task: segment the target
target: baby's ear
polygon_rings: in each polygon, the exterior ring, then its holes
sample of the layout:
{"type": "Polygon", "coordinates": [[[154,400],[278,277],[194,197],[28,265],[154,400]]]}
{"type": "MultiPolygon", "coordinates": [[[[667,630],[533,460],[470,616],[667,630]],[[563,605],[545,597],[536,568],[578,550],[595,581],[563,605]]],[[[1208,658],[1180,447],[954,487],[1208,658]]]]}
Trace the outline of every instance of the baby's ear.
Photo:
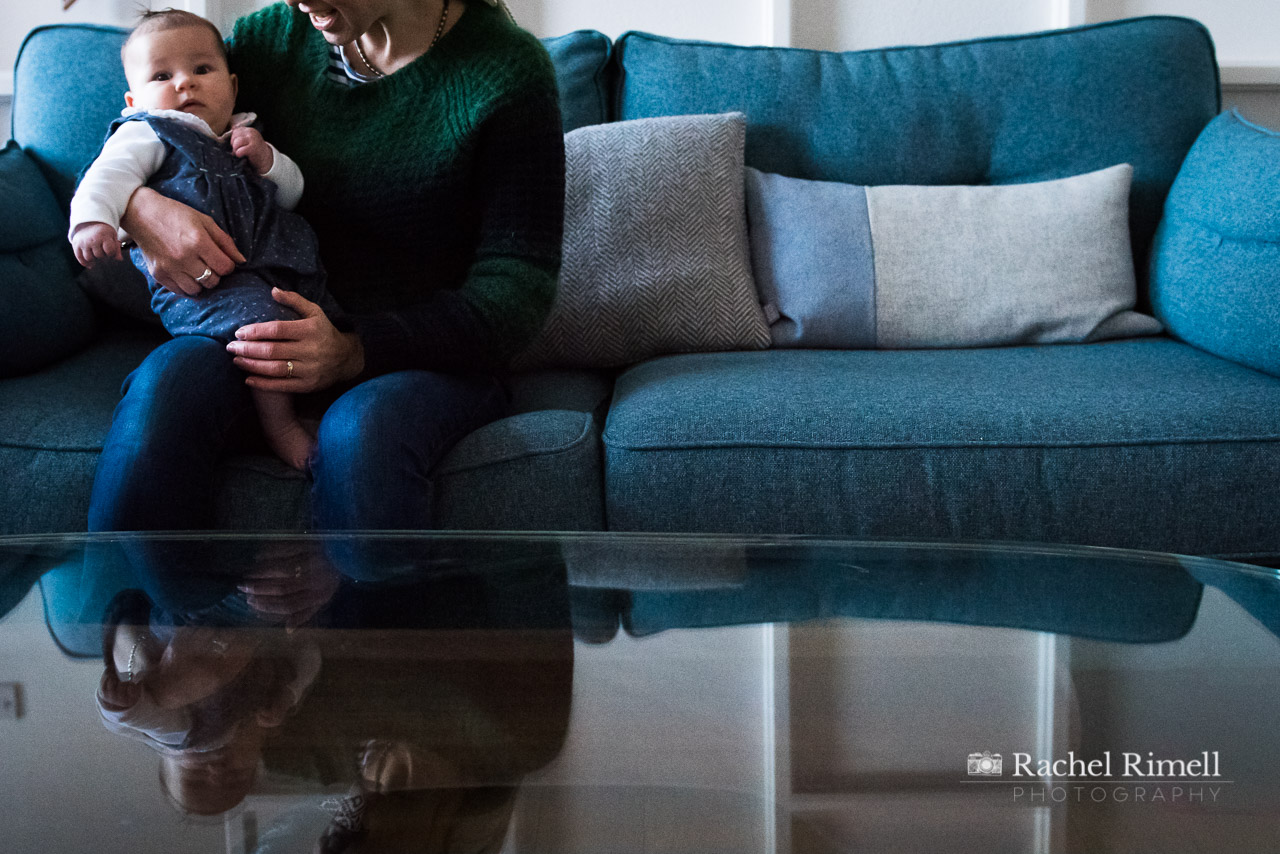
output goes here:
{"type": "Polygon", "coordinates": [[[127,107],[134,107],[134,97],[131,91],[126,91],[124,97],[127,107]]]}

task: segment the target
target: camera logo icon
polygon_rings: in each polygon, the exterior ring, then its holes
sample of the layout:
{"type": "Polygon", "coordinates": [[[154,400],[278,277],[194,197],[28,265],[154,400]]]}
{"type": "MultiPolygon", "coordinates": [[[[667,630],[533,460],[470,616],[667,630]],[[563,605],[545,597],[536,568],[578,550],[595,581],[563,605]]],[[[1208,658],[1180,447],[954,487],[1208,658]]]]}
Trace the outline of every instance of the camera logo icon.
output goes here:
{"type": "Polygon", "coordinates": [[[968,774],[972,776],[1002,776],[1002,757],[999,753],[993,754],[988,751],[980,753],[972,753],[968,755],[968,774]]]}

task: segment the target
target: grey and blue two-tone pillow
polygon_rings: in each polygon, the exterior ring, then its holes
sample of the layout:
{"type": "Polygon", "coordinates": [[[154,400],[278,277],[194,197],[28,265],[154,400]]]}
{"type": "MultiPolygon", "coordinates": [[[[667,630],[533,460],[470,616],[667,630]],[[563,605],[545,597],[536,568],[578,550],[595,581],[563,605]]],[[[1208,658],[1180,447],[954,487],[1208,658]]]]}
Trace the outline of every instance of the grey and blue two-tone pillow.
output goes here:
{"type": "Polygon", "coordinates": [[[1136,288],[1128,221],[1128,205],[1132,167],[1123,165],[1056,181],[1000,186],[861,186],[796,179],[746,169],[746,193],[753,267],[775,346],[850,349],[887,348],[953,348],[1094,341],[1160,332],[1160,323],[1134,311],[1136,288]]]}

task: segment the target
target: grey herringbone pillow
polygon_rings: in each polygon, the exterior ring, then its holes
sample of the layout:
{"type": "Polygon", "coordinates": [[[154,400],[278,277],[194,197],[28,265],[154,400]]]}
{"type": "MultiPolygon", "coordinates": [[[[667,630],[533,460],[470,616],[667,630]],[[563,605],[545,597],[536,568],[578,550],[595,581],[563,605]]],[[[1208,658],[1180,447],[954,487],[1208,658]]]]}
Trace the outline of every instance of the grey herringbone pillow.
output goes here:
{"type": "Polygon", "coordinates": [[[746,226],[743,181],[744,115],[728,114],[643,119],[579,128],[566,135],[566,202],[562,268],[555,303],[540,337],[515,361],[518,368],[549,366],[594,367],[622,366],[665,353],[766,348],[771,341],[751,273],[746,226]]]}

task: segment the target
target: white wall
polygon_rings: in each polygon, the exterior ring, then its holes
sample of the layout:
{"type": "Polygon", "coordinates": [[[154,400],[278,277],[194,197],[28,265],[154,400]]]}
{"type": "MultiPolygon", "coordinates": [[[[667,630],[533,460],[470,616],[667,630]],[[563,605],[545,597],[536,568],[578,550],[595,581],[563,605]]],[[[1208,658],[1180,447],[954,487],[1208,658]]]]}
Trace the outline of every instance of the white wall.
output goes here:
{"type": "Polygon", "coordinates": [[[60,0],[0,0],[0,61],[0,96],[12,94],[13,83],[11,70],[25,35],[36,27],[56,23],[89,23],[128,27],[135,22],[140,11],[150,8],[183,8],[207,16],[225,30],[239,15],[265,5],[264,0],[77,0],[70,10],[63,12],[60,0]]]}

